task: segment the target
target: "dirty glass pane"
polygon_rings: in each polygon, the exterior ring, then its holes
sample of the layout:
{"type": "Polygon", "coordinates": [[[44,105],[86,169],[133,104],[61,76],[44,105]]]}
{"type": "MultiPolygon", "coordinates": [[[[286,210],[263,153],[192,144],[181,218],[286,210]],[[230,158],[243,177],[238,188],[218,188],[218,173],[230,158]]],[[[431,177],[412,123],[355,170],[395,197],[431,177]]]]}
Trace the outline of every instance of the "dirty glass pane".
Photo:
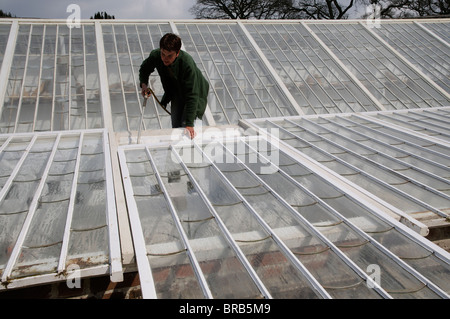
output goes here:
{"type": "Polygon", "coordinates": [[[0,24],[0,68],[1,68],[3,61],[7,43],[8,43],[8,40],[11,27],[11,24],[0,24]]]}
{"type": "Polygon", "coordinates": [[[277,71],[283,81],[293,95],[305,114],[339,113],[344,112],[377,110],[374,104],[363,92],[333,60],[321,45],[313,38],[305,27],[299,24],[244,24],[272,65],[277,71]]]}
{"type": "MultiPolygon", "coordinates": [[[[168,23],[161,24],[102,24],[103,39],[105,47],[105,54],[113,125],[115,132],[128,131],[135,131],[139,129],[142,105],[142,99],[139,86],[139,67],[153,49],[159,48],[159,40],[166,33],[171,31],[168,23]]],[[[170,116],[158,106],[154,98],[150,98],[147,102],[143,119],[144,125],[143,129],[158,129],[171,127],[170,116]]],[[[150,77],[149,84],[160,101],[164,92],[156,70],[150,77]]]]}
{"type": "Polygon", "coordinates": [[[3,170],[2,187],[0,191],[0,217],[1,221],[0,250],[0,271],[4,279],[11,280],[20,279],[33,281],[34,276],[48,275],[49,280],[58,270],[59,266],[76,264],[81,268],[109,264],[110,247],[113,252],[117,243],[110,241],[107,217],[109,208],[106,203],[112,198],[106,191],[106,175],[112,173],[106,171],[104,148],[104,131],[88,131],[84,133],[54,133],[13,135],[1,137],[0,158],[3,170]],[[66,243],[68,250],[67,256],[63,248],[66,243]],[[7,267],[9,271],[4,278],[7,267]]]}
{"type": "Polygon", "coordinates": [[[68,254],[72,260],[77,263],[81,263],[80,267],[83,267],[85,262],[89,265],[103,263],[108,261],[108,231],[106,213],[106,185],[105,156],[103,150],[103,141],[96,135],[85,134],[81,148],[78,178],[77,183],[77,193],[71,227],[71,243],[68,254]],[[91,255],[97,256],[93,259],[91,255]],[[85,256],[89,256],[88,260],[85,256]]]}
{"type": "Polygon", "coordinates": [[[310,24],[311,28],[320,38],[359,80],[384,106],[388,110],[412,108],[428,108],[448,105],[448,98],[421,78],[413,73],[410,67],[393,54],[374,37],[369,32],[366,27],[360,24],[310,24]]]}
{"type": "Polygon", "coordinates": [[[293,115],[297,113],[290,104],[261,60],[246,37],[238,24],[176,24],[177,28],[188,53],[192,55],[210,84],[210,93],[208,99],[208,103],[215,121],[219,124],[236,124],[240,118],[257,118],[271,116],[293,115]]]}
{"type": "Polygon", "coordinates": [[[437,39],[431,36],[418,25],[414,23],[390,24],[381,23],[379,28],[372,29],[405,57],[418,68],[444,89],[445,91],[450,92],[449,66],[448,57],[450,57],[450,51],[449,47],[445,45],[437,39]]]}
{"type": "Polygon", "coordinates": [[[31,132],[99,128],[103,127],[103,122],[101,110],[98,62],[94,29],[94,24],[84,24],[77,28],[69,29],[66,24],[20,24],[11,68],[8,81],[5,99],[0,122],[1,131],[5,133],[12,132],[31,132]]]}
{"type": "MultiPolygon", "coordinates": [[[[362,187],[370,194],[375,194],[405,212],[410,212],[412,218],[422,218],[425,223],[434,219],[439,220],[448,210],[445,193],[448,188],[448,171],[441,163],[431,160],[446,157],[441,153],[428,149],[429,145],[446,152],[444,144],[434,143],[407,131],[389,126],[386,122],[397,114],[380,114],[387,118],[379,117],[377,121],[364,116],[352,115],[339,115],[328,117],[306,117],[272,121],[268,120],[254,121],[264,128],[278,127],[281,131],[280,136],[287,145],[295,147],[297,151],[308,155],[336,173],[362,187]],[[429,158],[417,156],[418,152],[429,154],[429,158]],[[425,208],[434,206],[435,216],[425,208]],[[421,196],[420,191],[423,195],[421,204],[416,198],[421,196]],[[389,187],[395,187],[399,191],[389,191],[389,187]],[[325,154],[334,161],[325,161],[325,154]]],[[[296,160],[290,148],[289,154],[282,151],[278,157],[280,170],[287,174],[270,174],[279,176],[261,175],[259,176],[276,190],[289,196],[295,186],[294,180],[317,196],[342,216],[333,224],[320,224],[316,220],[320,214],[303,215],[363,269],[375,264],[386,272],[386,277],[382,287],[395,298],[433,298],[440,297],[405,267],[394,260],[398,258],[427,278],[444,291],[448,291],[448,280],[443,278],[448,275],[448,261],[440,258],[418,240],[406,235],[389,222],[373,212],[374,207],[366,206],[339,188],[338,184],[322,177],[302,165],[300,160],[296,160]],[[379,242],[397,258],[378,250],[372,243],[373,239],[379,242]],[[362,238],[352,230],[349,230],[347,225],[353,225],[371,237],[362,238]],[[341,227],[346,236],[339,236],[335,227],[341,227]]],[[[447,113],[443,110],[431,110],[425,112],[421,117],[440,125],[444,124],[447,113]]],[[[422,111],[407,111],[413,116],[422,115],[422,111]]],[[[259,169],[255,163],[248,166],[256,173],[259,169]]],[[[316,203],[307,206],[312,209],[316,203]]],[[[371,117],[378,117],[375,112],[371,117]]],[[[306,210],[298,210],[303,214],[306,210]]]]}

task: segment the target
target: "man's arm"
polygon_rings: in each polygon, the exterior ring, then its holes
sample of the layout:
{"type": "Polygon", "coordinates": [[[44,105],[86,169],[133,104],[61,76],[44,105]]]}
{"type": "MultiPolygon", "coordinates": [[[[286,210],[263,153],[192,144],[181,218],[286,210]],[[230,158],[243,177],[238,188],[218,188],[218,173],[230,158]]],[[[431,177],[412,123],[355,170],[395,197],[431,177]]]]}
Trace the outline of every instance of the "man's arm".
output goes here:
{"type": "Polygon", "coordinates": [[[148,86],[148,82],[150,74],[154,72],[156,66],[154,56],[154,51],[152,51],[147,59],[144,60],[141,65],[139,71],[139,78],[141,90],[142,95],[145,96],[144,95],[147,90],[148,86]]]}

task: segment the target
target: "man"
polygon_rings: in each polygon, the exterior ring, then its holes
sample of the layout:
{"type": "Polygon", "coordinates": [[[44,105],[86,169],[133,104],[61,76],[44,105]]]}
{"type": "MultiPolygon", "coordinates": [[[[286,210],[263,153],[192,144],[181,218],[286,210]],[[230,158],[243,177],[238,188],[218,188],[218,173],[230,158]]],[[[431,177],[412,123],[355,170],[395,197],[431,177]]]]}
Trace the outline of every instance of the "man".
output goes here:
{"type": "Polygon", "coordinates": [[[181,41],[180,37],[172,33],[168,33],[163,36],[160,41],[160,48],[152,51],[147,59],[144,60],[140,67],[139,74],[140,85],[143,95],[148,94],[148,82],[150,74],[157,68],[164,90],[164,94],[161,100],[161,104],[165,107],[171,101],[171,119],[173,128],[185,127],[188,132],[191,139],[195,137],[194,122],[197,117],[201,119],[205,111],[207,102],[207,97],[209,89],[209,84],[200,71],[191,56],[186,52],[181,50],[181,41]]]}

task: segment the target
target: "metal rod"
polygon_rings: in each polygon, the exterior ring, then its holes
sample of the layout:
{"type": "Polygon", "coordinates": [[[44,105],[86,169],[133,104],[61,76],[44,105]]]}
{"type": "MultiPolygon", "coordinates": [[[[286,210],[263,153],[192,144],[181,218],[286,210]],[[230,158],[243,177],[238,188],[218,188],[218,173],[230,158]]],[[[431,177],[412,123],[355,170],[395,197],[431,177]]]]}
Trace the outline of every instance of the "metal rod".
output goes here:
{"type": "Polygon", "coordinates": [[[143,102],[141,116],[139,124],[139,128],[138,132],[137,143],[138,144],[140,143],[141,131],[143,124],[143,120],[145,109],[147,103],[147,99],[148,99],[147,95],[146,95],[143,102]]]}

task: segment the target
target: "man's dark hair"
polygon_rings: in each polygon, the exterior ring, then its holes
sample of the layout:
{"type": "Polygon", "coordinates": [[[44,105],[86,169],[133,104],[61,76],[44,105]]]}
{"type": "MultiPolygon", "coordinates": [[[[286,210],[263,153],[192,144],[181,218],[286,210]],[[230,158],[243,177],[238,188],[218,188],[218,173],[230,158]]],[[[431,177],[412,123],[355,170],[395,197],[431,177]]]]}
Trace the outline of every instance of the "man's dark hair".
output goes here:
{"type": "Polygon", "coordinates": [[[180,51],[181,47],[181,39],[179,36],[172,33],[167,33],[161,38],[160,43],[160,48],[169,51],[174,51],[178,53],[180,51]]]}

